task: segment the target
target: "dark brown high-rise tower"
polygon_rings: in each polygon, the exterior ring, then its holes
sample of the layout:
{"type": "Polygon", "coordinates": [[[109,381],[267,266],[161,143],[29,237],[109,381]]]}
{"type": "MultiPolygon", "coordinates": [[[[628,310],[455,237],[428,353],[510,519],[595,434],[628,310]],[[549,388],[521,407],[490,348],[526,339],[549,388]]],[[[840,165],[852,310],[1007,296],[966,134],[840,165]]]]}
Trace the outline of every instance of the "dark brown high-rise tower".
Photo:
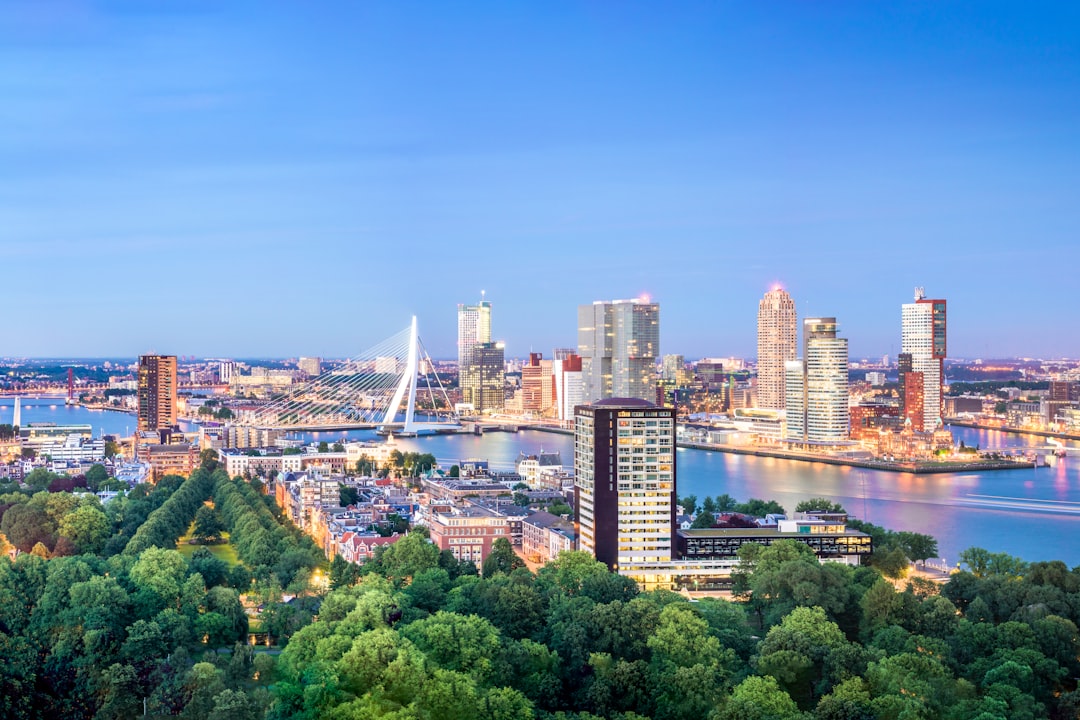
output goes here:
{"type": "Polygon", "coordinates": [[[177,420],[177,356],[145,355],[139,357],[138,380],[138,429],[151,431],[174,426],[177,420]]]}

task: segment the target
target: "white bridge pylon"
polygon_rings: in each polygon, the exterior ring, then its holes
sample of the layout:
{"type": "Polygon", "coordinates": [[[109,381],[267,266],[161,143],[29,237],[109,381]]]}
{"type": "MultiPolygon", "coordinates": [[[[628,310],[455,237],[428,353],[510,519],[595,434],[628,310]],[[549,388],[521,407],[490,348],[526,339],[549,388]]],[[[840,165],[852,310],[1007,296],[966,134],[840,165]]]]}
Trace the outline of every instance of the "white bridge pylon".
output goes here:
{"type": "Polygon", "coordinates": [[[410,326],[360,355],[306,383],[295,386],[283,396],[241,418],[239,424],[262,428],[294,430],[352,429],[378,427],[393,428],[404,435],[451,430],[460,427],[446,392],[436,374],[434,387],[426,375],[420,376],[420,363],[423,359],[427,368],[434,369],[418,335],[417,320],[414,315],[410,326]],[[417,393],[421,376],[428,394],[429,410],[436,419],[416,419],[417,393]],[[398,420],[403,400],[406,406],[403,418],[398,420]]]}

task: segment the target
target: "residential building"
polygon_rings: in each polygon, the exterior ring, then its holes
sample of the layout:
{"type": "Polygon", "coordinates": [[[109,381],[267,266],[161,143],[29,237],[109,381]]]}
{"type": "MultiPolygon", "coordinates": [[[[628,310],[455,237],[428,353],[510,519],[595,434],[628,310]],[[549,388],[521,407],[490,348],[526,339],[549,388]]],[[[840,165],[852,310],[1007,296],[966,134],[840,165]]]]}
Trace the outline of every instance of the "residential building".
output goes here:
{"type": "Polygon", "coordinates": [[[776,286],[759,301],[758,322],[757,384],[757,405],[762,408],[785,409],[787,397],[785,389],[786,375],[785,363],[797,359],[797,315],[794,301],[783,288],[776,286]]]}
{"type": "Polygon", "coordinates": [[[177,356],[163,355],[144,355],[139,357],[138,376],[138,430],[155,430],[176,425],[177,419],[177,356]]]}
{"type": "Polygon", "coordinates": [[[138,443],[136,447],[138,461],[149,464],[151,481],[155,483],[167,475],[179,475],[187,478],[198,465],[198,449],[196,445],[187,443],[165,444],[148,444],[138,443]]]}
{"type": "Polygon", "coordinates": [[[670,561],[673,556],[676,480],[674,410],[633,398],[615,398],[577,407],[575,413],[575,505],[579,528],[579,547],[618,572],[629,571],[633,565],[670,561]]]}
{"type": "Polygon", "coordinates": [[[573,549],[576,536],[573,522],[563,518],[540,510],[522,520],[522,553],[526,559],[533,563],[544,564],[556,558],[560,552],[573,549]]]}
{"type": "Polygon", "coordinates": [[[788,437],[792,442],[808,444],[833,444],[847,441],[849,434],[848,340],[837,336],[836,318],[808,318],[804,320],[803,333],[804,356],[802,360],[789,361],[785,364],[788,437]]]}
{"type": "Polygon", "coordinates": [[[313,378],[322,374],[322,360],[318,357],[300,357],[297,364],[300,372],[309,377],[313,378]]]}
{"type": "Polygon", "coordinates": [[[575,407],[584,402],[584,383],[582,375],[582,360],[580,356],[571,352],[566,352],[563,357],[556,359],[553,363],[553,382],[555,395],[554,400],[557,410],[557,419],[564,421],[572,421],[575,407]]]}
{"type": "Polygon", "coordinates": [[[612,398],[633,398],[649,401],[655,399],[656,373],[656,360],[659,355],[659,305],[644,298],[627,300],[601,301],[579,306],[578,319],[578,351],[582,359],[582,372],[585,401],[590,402],[612,398]]]}
{"type": "Polygon", "coordinates": [[[495,540],[501,538],[510,539],[509,519],[499,512],[480,506],[446,507],[434,510],[425,517],[432,542],[441,550],[450,550],[454,557],[460,561],[472,561],[478,568],[490,553],[495,540]]]}
{"type": "MultiPolygon", "coordinates": [[[[923,403],[923,426],[928,432],[936,429],[941,423],[943,404],[943,362],[947,354],[947,322],[946,299],[926,299],[923,288],[916,288],[914,302],[902,304],[902,332],[901,353],[910,354],[911,371],[922,373],[923,403]]],[[[902,385],[906,390],[908,383],[903,381],[902,385]]]]}

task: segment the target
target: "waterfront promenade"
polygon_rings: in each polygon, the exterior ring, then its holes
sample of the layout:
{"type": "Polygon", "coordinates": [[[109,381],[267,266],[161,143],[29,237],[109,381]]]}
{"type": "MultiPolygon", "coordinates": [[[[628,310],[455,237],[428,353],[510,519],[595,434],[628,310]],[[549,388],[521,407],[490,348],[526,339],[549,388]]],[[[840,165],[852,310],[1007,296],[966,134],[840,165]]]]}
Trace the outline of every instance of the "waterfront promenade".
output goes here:
{"type": "MultiPolygon", "coordinates": [[[[919,474],[930,474],[1034,468],[1035,462],[1024,460],[1000,460],[982,459],[967,461],[959,460],[895,461],[838,457],[821,453],[804,452],[768,446],[748,446],[676,440],[677,447],[735,454],[851,467],[892,472],[919,474]]],[[[573,430],[548,421],[505,421],[478,422],[485,432],[514,432],[525,429],[573,436],[573,430]]]]}

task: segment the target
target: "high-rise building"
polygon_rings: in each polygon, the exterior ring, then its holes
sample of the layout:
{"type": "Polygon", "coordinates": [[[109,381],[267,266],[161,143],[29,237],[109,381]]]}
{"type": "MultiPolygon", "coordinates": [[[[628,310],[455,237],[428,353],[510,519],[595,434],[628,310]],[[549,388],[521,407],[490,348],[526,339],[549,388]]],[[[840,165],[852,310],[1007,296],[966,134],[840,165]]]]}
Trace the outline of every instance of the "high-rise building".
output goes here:
{"type": "Polygon", "coordinates": [[[539,416],[547,416],[554,405],[554,393],[553,362],[549,360],[543,360],[542,353],[530,353],[528,362],[522,366],[521,390],[522,394],[522,411],[539,416]]]}
{"type": "Polygon", "coordinates": [[[492,342],[491,325],[491,303],[483,300],[475,305],[458,304],[458,358],[459,368],[468,362],[472,348],[478,345],[492,342]]]}
{"type": "Polygon", "coordinates": [[[663,355],[662,364],[662,377],[664,382],[670,384],[679,385],[684,383],[686,379],[686,365],[685,356],[680,354],[663,355]]]}
{"type": "MultiPolygon", "coordinates": [[[[947,353],[947,322],[946,299],[926,299],[923,288],[916,288],[914,302],[902,304],[902,340],[901,351],[911,356],[911,372],[923,373],[923,430],[930,431],[936,430],[941,421],[943,406],[943,361],[947,353]]],[[[901,384],[906,388],[908,384],[901,379],[901,384]]]]}
{"type": "Polygon", "coordinates": [[[322,373],[321,358],[317,357],[300,357],[298,361],[298,369],[303,373],[310,377],[317,377],[322,373]]]}
{"type": "Polygon", "coordinates": [[[584,402],[584,395],[582,373],[582,362],[580,356],[573,353],[567,353],[565,357],[555,360],[553,364],[553,372],[555,400],[558,419],[564,421],[572,420],[574,416],[574,408],[584,402]]]}
{"type": "Polygon", "coordinates": [[[477,413],[501,411],[505,405],[505,351],[503,342],[489,342],[475,345],[471,352],[471,360],[465,367],[460,375],[463,401],[471,404],[477,413]]]}
{"type": "Polygon", "coordinates": [[[177,425],[177,356],[151,355],[139,356],[137,400],[138,398],[138,421],[137,426],[139,431],[152,431],[177,425]]]}
{"type": "Polygon", "coordinates": [[[458,304],[458,358],[459,384],[463,402],[473,406],[477,412],[490,411],[504,408],[504,347],[502,343],[493,343],[491,337],[491,303],[483,300],[475,305],[458,304]]]}
{"type": "Polygon", "coordinates": [[[601,301],[579,306],[578,319],[578,347],[582,362],[585,398],[589,402],[611,398],[634,398],[650,401],[655,398],[656,374],[656,360],[659,354],[659,305],[644,299],[601,301]]]}
{"type": "Polygon", "coordinates": [[[837,319],[831,318],[806,318],[803,325],[803,359],[785,362],[785,383],[788,436],[791,440],[812,443],[834,443],[846,441],[849,436],[848,340],[837,336],[837,319]]]}
{"type": "Polygon", "coordinates": [[[786,374],[785,363],[797,359],[797,315],[794,301],[785,290],[777,286],[765,294],[759,303],[758,322],[757,385],[757,403],[759,407],[773,409],[784,409],[786,403],[785,380],[786,374]]]}
{"type": "Polygon", "coordinates": [[[670,561],[674,552],[676,483],[674,410],[655,406],[644,400],[615,398],[577,407],[575,411],[575,504],[579,526],[579,549],[588,552],[612,569],[621,572],[642,564],[670,561]]]}

